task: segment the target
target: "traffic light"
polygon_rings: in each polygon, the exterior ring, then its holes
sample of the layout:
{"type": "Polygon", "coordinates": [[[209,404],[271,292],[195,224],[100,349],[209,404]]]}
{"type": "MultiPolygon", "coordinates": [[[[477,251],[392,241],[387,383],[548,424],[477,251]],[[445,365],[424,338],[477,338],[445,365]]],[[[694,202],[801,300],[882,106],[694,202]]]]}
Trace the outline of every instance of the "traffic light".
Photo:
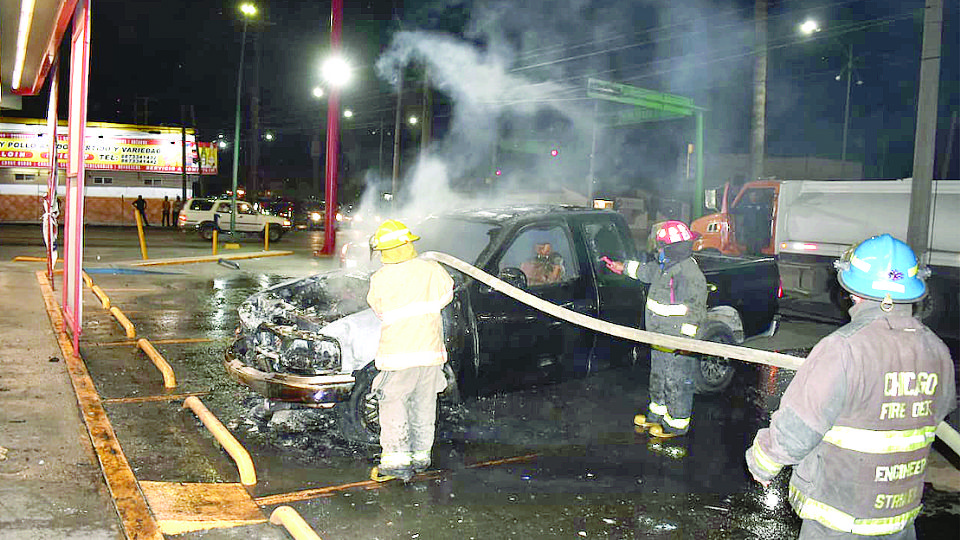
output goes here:
{"type": "Polygon", "coordinates": [[[551,149],[550,154],[553,157],[557,157],[559,153],[560,152],[556,149],[551,149]]]}

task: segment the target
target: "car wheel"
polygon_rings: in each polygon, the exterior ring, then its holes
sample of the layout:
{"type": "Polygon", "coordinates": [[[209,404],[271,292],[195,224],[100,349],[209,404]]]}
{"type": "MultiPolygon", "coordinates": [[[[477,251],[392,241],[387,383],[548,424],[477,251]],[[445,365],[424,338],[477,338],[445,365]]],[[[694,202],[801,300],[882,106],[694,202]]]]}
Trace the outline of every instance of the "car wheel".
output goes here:
{"type": "Polygon", "coordinates": [[[372,383],[379,371],[372,363],[357,372],[354,387],[349,399],[336,405],[336,409],[341,433],[348,440],[365,444],[379,444],[379,435],[380,429],[378,400],[372,389],[372,383]]]}
{"type": "MultiPolygon", "coordinates": [[[[282,231],[279,225],[271,225],[269,228],[269,239],[271,242],[275,242],[279,240],[282,235],[282,231]]],[[[262,232],[261,235],[262,237],[262,232]]]]}
{"type": "MultiPolygon", "coordinates": [[[[699,361],[694,373],[694,381],[697,392],[704,394],[721,392],[732,382],[735,372],[735,368],[731,361],[721,357],[706,355],[699,355],[699,361]]],[[[706,341],[735,345],[736,341],[732,332],[728,326],[718,321],[709,321],[706,325],[700,339],[706,341]]]]}
{"type": "Polygon", "coordinates": [[[214,230],[216,229],[215,225],[209,223],[205,223],[200,226],[198,232],[201,239],[209,241],[213,239],[214,230]]]}

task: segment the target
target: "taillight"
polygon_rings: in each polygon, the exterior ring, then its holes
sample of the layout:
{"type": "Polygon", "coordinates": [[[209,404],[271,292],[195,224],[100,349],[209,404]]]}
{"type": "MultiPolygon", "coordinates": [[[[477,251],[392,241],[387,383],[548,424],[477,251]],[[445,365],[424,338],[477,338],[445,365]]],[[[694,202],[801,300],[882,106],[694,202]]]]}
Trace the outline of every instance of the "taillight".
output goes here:
{"type": "Polygon", "coordinates": [[[779,281],[777,293],[777,298],[781,300],[784,296],[783,292],[782,279],[779,281]]]}

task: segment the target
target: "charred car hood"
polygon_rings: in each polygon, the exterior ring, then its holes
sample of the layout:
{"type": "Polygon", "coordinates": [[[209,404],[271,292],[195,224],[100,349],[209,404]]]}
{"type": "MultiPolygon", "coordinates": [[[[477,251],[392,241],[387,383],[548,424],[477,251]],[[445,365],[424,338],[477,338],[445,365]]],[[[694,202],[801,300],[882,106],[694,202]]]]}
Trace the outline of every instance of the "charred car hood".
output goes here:
{"type": "Polygon", "coordinates": [[[245,300],[238,308],[240,323],[238,338],[243,344],[243,362],[263,371],[307,376],[338,373],[350,373],[372,361],[375,357],[380,335],[380,320],[368,306],[366,300],[371,272],[336,270],[286,282],[264,290],[245,300]]]}

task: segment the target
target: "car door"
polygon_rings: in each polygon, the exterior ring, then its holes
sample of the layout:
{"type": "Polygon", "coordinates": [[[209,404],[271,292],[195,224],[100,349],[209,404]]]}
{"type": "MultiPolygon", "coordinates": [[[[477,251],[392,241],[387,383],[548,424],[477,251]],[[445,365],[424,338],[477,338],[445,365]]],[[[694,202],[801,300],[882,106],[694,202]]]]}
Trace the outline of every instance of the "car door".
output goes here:
{"type": "MultiPolygon", "coordinates": [[[[629,231],[616,214],[604,214],[600,213],[585,217],[581,222],[581,229],[589,255],[595,280],[598,299],[598,317],[603,320],[628,327],[643,328],[643,316],[645,297],[645,288],[643,284],[626,276],[612,272],[607,268],[603,258],[621,262],[636,258],[629,231]]],[[[602,365],[620,365],[626,361],[635,359],[631,354],[635,342],[598,333],[595,349],[596,360],[602,365]]]]}
{"type": "Polygon", "coordinates": [[[237,201],[237,230],[244,232],[258,232],[262,230],[263,226],[260,220],[260,216],[250,203],[237,201]]]}
{"type": "MultiPolygon", "coordinates": [[[[478,337],[478,374],[482,387],[491,389],[515,386],[558,375],[563,369],[565,355],[580,353],[588,355],[591,343],[584,343],[581,329],[552,317],[481,284],[476,284],[472,289],[472,302],[478,337]]],[[[509,281],[540,298],[568,308],[582,310],[581,304],[588,300],[586,282],[570,229],[562,220],[531,223],[518,229],[493,255],[485,270],[493,275],[512,276],[509,281]]]]}

